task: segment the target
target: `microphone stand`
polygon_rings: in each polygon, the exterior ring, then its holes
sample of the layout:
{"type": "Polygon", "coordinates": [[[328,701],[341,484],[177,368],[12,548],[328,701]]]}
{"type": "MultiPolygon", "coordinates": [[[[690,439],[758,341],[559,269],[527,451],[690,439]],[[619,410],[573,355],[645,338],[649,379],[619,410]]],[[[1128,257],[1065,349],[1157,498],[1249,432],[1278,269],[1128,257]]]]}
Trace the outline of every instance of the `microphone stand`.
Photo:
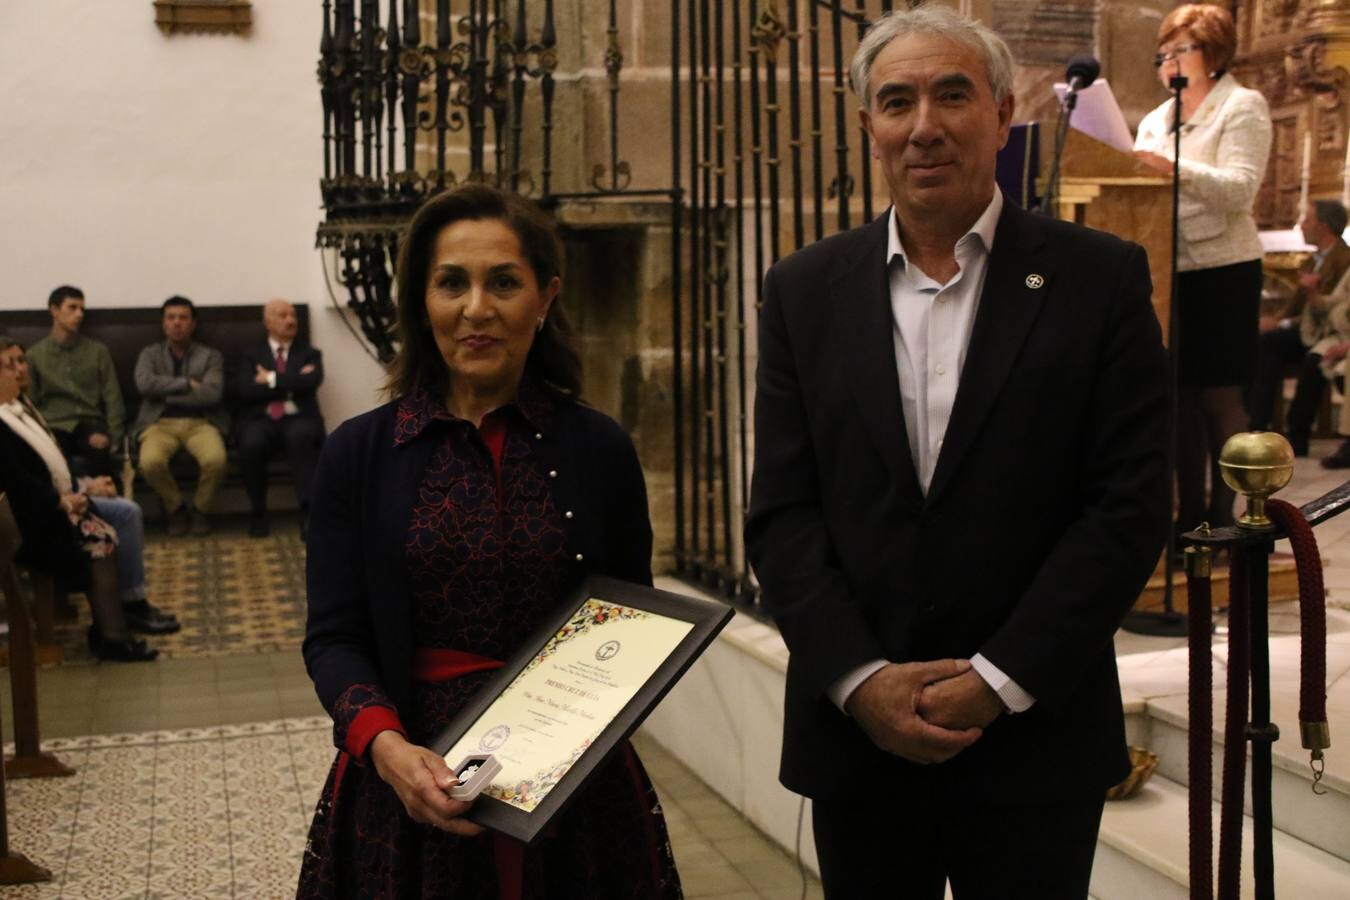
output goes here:
{"type": "Polygon", "coordinates": [[[1057,122],[1052,161],[1052,167],[1046,182],[1046,192],[1042,198],[1039,207],[1040,212],[1056,218],[1055,207],[1058,198],[1061,162],[1072,114],[1076,106],[1077,96],[1079,88],[1075,86],[1076,77],[1070,84],[1061,107],[1061,113],[1057,122]]]}
{"type": "MultiPolygon", "coordinates": [[[[1181,133],[1181,93],[1188,83],[1187,76],[1175,75],[1169,81],[1174,99],[1173,131],[1174,141],[1174,160],[1172,170],[1171,297],[1169,305],[1168,335],[1169,365],[1167,476],[1169,498],[1173,487],[1177,464],[1179,368],[1179,274],[1178,270],[1181,133]]],[[[1169,528],[1164,565],[1165,584],[1162,611],[1133,611],[1127,615],[1122,625],[1125,630],[1138,634],[1158,636],[1181,637],[1188,633],[1187,618],[1175,610],[1173,583],[1176,568],[1175,558],[1177,537],[1175,528],[1169,528]]]]}

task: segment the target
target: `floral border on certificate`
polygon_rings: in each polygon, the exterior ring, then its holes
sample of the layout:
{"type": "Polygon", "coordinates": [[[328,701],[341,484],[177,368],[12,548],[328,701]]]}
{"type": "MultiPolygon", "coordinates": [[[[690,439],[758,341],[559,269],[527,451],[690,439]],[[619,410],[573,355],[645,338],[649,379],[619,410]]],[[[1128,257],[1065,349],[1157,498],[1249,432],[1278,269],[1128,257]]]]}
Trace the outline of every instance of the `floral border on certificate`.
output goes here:
{"type": "Polygon", "coordinates": [[[592,743],[589,739],[574,751],[570,757],[550,769],[539,771],[533,778],[522,780],[512,786],[502,787],[492,783],[484,792],[488,795],[529,812],[534,810],[592,743]]]}
{"type": "Polygon", "coordinates": [[[644,611],[608,603],[591,597],[581,605],[573,616],[544,646],[531,662],[520,672],[521,676],[532,670],[554,653],[560,645],[609,621],[622,619],[633,620],[649,618],[650,614],[644,611]]]}

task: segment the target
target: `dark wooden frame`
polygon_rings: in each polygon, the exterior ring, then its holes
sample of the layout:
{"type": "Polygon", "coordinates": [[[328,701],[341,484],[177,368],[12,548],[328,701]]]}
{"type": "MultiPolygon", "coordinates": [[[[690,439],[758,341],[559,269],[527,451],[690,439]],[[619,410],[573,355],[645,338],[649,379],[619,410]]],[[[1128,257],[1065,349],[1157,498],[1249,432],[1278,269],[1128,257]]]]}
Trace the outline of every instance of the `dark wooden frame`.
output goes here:
{"type": "Polygon", "coordinates": [[[734,609],[718,602],[699,599],[600,576],[590,576],[555,613],[532,633],[520,648],[429,746],[440,755],[446,754],[590,597],[692,623],[693,628],[531,813],[485,795],[479,796],[467,819],[530,844],[571,801],[588,779],[644,720],[734,615],[734,609]]]}

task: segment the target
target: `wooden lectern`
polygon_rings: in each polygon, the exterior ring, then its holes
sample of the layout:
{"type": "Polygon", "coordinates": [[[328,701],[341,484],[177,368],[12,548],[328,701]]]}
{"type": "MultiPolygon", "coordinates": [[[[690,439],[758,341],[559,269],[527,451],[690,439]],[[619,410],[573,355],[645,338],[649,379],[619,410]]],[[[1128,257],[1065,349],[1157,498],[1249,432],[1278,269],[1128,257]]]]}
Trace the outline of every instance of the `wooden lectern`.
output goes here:
{"type": "MultiPolygon", "coordinates": [[[[1171,181],[1132,157],[1071,128],[1068,132],[1061,164],[1058,214],[1060,218],[1115,235],[1142,245],[1147,252],[1153,285],[1153,304],[1166,340],[1171,295],[1171,181]]],[[[1049,153],[1043,154],[1038,193],[1043,193],[1052,161],[1049,153]]]]}

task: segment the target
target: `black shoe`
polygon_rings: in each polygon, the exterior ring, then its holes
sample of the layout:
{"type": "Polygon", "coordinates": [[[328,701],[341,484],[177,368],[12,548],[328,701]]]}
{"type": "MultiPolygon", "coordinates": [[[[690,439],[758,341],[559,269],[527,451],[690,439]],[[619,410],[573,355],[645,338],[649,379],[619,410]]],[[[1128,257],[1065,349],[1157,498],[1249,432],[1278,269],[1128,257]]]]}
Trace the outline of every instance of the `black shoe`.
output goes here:
{"type": "Polygon", "coordinates": [[[183,536],[188,532],[190,524],[190,514],[185,504],[180,504],[178,508],[166,514],[166,533],[170,536],[183,536]]]}
{"type": "Polygon", "coordinates": [[[249,536],[258,538],[270,536],[270,523],[266,513],[255,513],[251,515],[248,531],[249,536]]]}
{"type": "Polygon", "coordinates": [[[1332,470],[1350,468],[1350,439],[1341,444],[1335,453],[1321,460],[1321,466],[1326,469],[1332,470]]]}
{"type": "Polygon", "coordinates": [[[181,624],[176,617],[153,606],[143,599],[132,603],[124,604],[124,614],[128,627],[133,631],[138,633],[159,635],[176,633],[181,630],[181,624]]]}
{"type": "Polygon", "coordinates": [[[104,661],[132,662],[149,661],[156,659],[159,654],[158,650],[147,646],[143,640],[131,637],[116,641],[104,639],[98,632],[96,627],[91,625],[88,630],[88,645],[91,652],[98,659],[104,661]]]}

